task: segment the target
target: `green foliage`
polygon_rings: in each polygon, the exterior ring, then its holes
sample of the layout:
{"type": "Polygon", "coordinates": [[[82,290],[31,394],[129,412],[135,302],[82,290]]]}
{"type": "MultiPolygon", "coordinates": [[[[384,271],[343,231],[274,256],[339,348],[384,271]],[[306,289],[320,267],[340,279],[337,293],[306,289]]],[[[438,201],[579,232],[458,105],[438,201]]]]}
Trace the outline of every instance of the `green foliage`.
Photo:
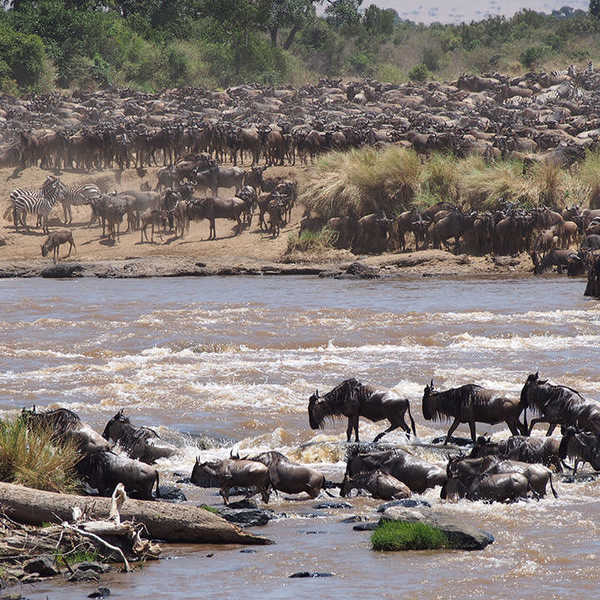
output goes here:
{"type": "Polygon", "coordinates": [[[205,504],[199,506],[203,509],[214,514],[219,514],[219,512],[217,508],[207,505],[203,505],[205,504]]]}
{"type": "Polygon", "coordinates": [[[58,492],[74,492],[79,484],[75,474],[75,466],[81,458],[75,443],[63,443],[57,440],[52,431],[42,428],[28,429],[23,419],[18,418],[12,421],[4,421],[0,423],[0,481],[19,484],[36,489],[58,492]]]}
{"type": "Polygon", "coordinates": [[[292,233],[288,235],[286,254],[291,254],[295,252],[299,252],[320,251],[332,248],[337,240],[338,233],[331,230],[325,227],[320,232],[304,231],[298,236],[292,233]]]}
{"type": "Polygon", "coordinates": [[[320,77],[375,76],[395,83],[405,81],[407,72],[414,81],[424,81],[434,73],[439,80],[453,80],[462,72],[517,71],[535,68],[552,70],[573,62],[600,61],[600,0],[590,1],[590,12],[562,11],[563,19],[525,9],[511,18],[493,17],[467,24],[426,26],[401,20],[395,11],[355,0],[110,0],[15,0],[12,10],[0,11],[0,89],[13,95],[25,91],[48,91],[56,84],[62,87],[99,87],[125,85],[151,91],[170,86],[224,86],[255,81],[276,85],[314,81],[320,77]],[[325,8],[325,14],[317,13],[318,5],[325,8]]]}
{"type": "Polygon", "coordinates": [[[419,82],[423,82],[430,78],[431,74],[428,68],[425,64],[421,63],[421,64],[415,66],[408,72],[408,76],[411,80],[419,82]]]}
{"type": "Polygon", "coordinates": [[[420,522],[392,521],[381,523],[371,536],[371,541],[373,549],[377,551],[429,550],[438,549],[449,548],[450,544],[448,539],[444,532],[437,528],[420,522]]]}
{"type": "Polygon", "coordinates": [[[531,68],[540,63],[548,54],[551,50],[549,46],[543,45],[533,46],[529,47],[521,53],[519,60],[526,68],[531,68]]]}

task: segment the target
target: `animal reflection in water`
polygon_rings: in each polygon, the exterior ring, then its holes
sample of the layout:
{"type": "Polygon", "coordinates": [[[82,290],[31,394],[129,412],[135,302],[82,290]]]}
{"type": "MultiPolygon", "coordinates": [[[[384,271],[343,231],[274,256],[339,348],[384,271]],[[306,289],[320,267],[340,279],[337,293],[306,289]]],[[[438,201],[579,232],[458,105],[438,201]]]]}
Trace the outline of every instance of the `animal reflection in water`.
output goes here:
{"type": "Polygon", "coordinates": [[[309,398],[308,412],[311,429],[323,428],[326,417],[348,417],[347,434],[347,441],[350,441],[353,428],[355,435],[355,442],[359,441],[358,425],[360,415],[374,422],[386,419],[390,422],[390,427],[375,437],[375,443],[386,434],[400,427],[410,436],[411,430],[405,421],[405,412],[409,415],[413,434],[416,436],[415,424],[410,411],[409,401],[395,396],[388,392],[380,391],[375,391],[372,387],[362,384],[357,380],[353,378],[344,381],[332,390],[320,398],[318,390],[309,398]]]}

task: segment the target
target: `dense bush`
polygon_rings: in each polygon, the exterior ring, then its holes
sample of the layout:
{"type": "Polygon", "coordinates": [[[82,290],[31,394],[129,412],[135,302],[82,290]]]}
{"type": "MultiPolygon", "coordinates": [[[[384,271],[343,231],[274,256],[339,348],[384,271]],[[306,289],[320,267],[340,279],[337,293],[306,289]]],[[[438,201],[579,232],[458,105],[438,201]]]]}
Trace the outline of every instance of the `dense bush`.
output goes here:
{"type": "MultiPolygon", "coordinates": [[[[600,19],[580,10],[553,16],[524,10],[509,18],[496,16],[468,24],[426,26],[399,19],[397,12],[354,0],[222,0],[110,0],[13,0],[13,9],[0,11],[0,87],[6,91],[46,89],[53,85],[94,87],[122,85],[152,90],[179,85],[226,86],[242,82],[287,83],[297,84],[323,76],[338,77],[349,76],[380,77],[396,83],[409,78],[420,81],[428,78],[451,79],[466,71],[482,72],[498,69],[515,71],[536,68],[562,68],[572,62],[600,61],[600,19]],[[326,11],[321,17],[315,7],[327,4],[326,11]]],[[[597,13],[595,0],[590,7],[593,14],[597,13]]]]}

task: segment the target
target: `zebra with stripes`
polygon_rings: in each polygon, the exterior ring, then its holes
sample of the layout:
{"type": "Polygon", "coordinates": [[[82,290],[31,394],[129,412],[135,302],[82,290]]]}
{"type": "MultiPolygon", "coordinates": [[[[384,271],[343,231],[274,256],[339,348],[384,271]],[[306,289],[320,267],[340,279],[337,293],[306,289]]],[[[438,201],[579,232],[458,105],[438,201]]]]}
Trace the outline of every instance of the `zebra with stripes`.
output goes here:
{"type": "Polygon", "coordinates": [[[59,179],[49,174],[40,191],[21,189],[16,189],[11,192],[10,197],[10,206],[3,216],[6,220],[12,211],[16,231],[18,231],[20,223],[29,231],[27,223],[27,214],[35,214],[41,222],[43,232],[48,234],[48,217],[52,209],[60,198],[62,193],[62,189],[59,179]]]}
{"type": "Polygon", "coordinates": [[[97,185],[92,183],[78,184],[67,186],[58,180],[62,191],[61,198],[64,214],[64,223],[69,225],[72,221],[72,215],[71,206],[77,206],[90,205],[101,197],[101,191],[97,185]]]}

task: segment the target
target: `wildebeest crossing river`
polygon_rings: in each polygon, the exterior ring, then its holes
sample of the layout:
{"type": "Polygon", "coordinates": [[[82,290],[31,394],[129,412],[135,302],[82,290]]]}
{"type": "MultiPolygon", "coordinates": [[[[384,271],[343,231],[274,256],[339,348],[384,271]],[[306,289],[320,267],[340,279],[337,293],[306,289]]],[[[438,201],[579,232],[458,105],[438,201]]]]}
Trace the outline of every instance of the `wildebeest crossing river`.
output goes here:
{"type": "MultiPolygon", "coordinates": [[[[449,425],[424,421],[421,409],[422,388],[433,378],[440,389],[472,382],[517,397],[528,373],[536,372],[577,389],[590,399],[599,399],[600,303],[582,297],[582,281],[558,279],[363,281],[236,277],[232,278],[113,280],[84,279],[63,281],[32,279],[0,281],[0,408],[4,414],[30,405],[72,408],[98,430],[122,407],[135,423],[148,425],[183,449],[183,457],[162,460],[158,467],[167,479],[173,471],[189,475],[197,454],[204,459],[228,456],[233,445],[243,454],[275,449],[341,480],[345,448],[345,420],[327,424],[323,431],[310,430],[307,413],[308,398],[317,388],[324,392],[349,376],[409,398],[419,438],[412,451],[443,466],[445,454],[418,444],[445,433],[449,425]]],[[[559,497],[508,505],[461,501],[441,508],[494,533],[497,542],[481,553],[433,552],[380,554],[370,551],[369,534],[356,532],[341,518],[370,513],[381,502],[367,498],[351,498],[352,510],[314,510],[315,501],[293,502],[284,496],[273,497],[271,508],[290,517],[271,522],[260,531],[278,543],[247,554],[235,549],[176,550],[177,560],[146,566],[140,576],[116,576],[107,583],[115,593],[130,598],[167,597],[176,589],[178,598],[296,598],[317,595],[329,598],[371,597],[392,598],[522,598],[591,596],[600,584],[598,526],[600,515],[600,484],[594,481],[557,482],[559,497]],[[296,571],[333,571],[337,577],[311,580],[287,579],[296,571]]],[[[80,598],[91,586],[56,589],[46,584],[25,593],[30,598],[80,598]]],[[[183,486],[191,501],[220,502],[212,491],[183,486]]],[[[360,420],[361,439],[370,440],[388,425],[360,420]]],[[[507,428],[478,425],[478,432],[507,437],[507,428]]],[[[383,441],[407,445],[406,435],[397,429],[383,441]]],[[[438,487],[423,496],[439,505],[438,487]]],[[[468,427],[462,424],[454,435],[468,436],[468,427]]]]}

